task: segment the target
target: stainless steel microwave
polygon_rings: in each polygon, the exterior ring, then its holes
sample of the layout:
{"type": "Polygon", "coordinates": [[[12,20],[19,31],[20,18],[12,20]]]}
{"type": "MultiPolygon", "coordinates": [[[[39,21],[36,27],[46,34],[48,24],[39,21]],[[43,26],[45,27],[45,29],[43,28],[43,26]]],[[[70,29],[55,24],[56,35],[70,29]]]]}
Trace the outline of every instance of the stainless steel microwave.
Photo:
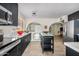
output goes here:
{"type": "Polygon", "coordinates": [[[2,6],[0,4],[0,24],[12,24],[12,12],[11,12],[2,6]]]}

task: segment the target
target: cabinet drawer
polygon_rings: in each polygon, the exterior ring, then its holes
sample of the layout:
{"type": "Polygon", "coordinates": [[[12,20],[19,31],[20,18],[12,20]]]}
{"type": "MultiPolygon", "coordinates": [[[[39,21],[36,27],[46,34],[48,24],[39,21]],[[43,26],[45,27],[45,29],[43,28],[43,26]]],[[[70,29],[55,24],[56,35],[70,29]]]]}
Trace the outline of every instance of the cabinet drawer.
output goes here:
{"type": "Polygon", "coordinates": [[[43,49],[51,49],[51,45],[43,45],[43,49]]]}

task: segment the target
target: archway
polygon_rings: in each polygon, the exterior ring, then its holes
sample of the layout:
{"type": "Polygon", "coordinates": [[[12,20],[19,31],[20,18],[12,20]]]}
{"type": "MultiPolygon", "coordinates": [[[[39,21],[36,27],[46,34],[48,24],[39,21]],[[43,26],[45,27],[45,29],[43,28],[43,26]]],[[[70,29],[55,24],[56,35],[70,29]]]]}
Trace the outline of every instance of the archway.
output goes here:
{"type": "Polygon", "coordinates": [[[31,32],[39,32],[42,27],[41,24],[33,22],[29,24],[28,23],[27,30],[31,32]],[[37,31],[37,30],[38,30],[39,31],[37,31]]]}
{"type": "Polygon", "coordinates": [[[61,23],[53,23],[55,24],[51,24],[49,28],[49,31],[54,35],[62,35],[63,33],[63,24],[61,23]]]}
{"type": "Polygon", "coordinates": [[[40,33],[42,32],[42,28],[41,24],[33,22],[31,23],[27,26],[27,30],[32,33],[32,41],[40,41],[40,33]]]}

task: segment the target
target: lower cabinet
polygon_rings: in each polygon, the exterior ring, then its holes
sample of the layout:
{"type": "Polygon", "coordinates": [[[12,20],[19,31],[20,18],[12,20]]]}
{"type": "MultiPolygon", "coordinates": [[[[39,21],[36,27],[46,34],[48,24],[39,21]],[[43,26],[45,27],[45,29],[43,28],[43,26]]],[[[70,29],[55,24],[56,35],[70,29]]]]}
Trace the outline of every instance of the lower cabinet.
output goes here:
{"type": "Polygon", "coordinates": [[[42,52],[46,51],[50,51],[54,52],[54,37],[52,36],[40,36],[42,37],[41,40],[41,44],[42,52]]]}
{"type": "Polygon", "coordinates": [[[17,56],[17,46],[14,47],[14,48],[7,52],[8,53],[3,56],[17,56]]]}
{"type": "Polygon", "coordinates": [[[77,52],[74,50],[66,46],[66,56],[79,56],[79,52],[77,52]]]}
{"type": "Polygon", "coordinates": [[[31,39],[31,34],[29,34],[19,39],[22,41],[16,46],[8,52],[6,52],[8,53],[3,56],[21,56],[25,50],[28,44],[30,43],[31,39]]]}

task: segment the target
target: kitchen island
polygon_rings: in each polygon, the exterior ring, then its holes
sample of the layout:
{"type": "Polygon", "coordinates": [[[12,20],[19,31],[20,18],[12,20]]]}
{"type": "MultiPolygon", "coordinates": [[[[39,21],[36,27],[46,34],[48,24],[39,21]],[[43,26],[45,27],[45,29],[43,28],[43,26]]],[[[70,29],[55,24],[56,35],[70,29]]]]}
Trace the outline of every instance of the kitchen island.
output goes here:
{"type": "Polygon", "coordinates": [[[79,56],[79,42],[65,42],[64,44],[66,47],[66,56],[79,56]]]}
{"type": "Polygon", "coordinates": [[[47,51],[52,51],[54,54],[54,36],[50,33],[41,33],[41,44],[42,52],[47,51]]]}
{"type": "Polygon", "coordinates": [[[31,39],[31,33],[26,33],[21,36],[17,36],[14,38],[13,38],[8,42],[3,41],[0,45],[0,55],[9,56],[21,56],[28,45],[30,43],[31,39]]]}

